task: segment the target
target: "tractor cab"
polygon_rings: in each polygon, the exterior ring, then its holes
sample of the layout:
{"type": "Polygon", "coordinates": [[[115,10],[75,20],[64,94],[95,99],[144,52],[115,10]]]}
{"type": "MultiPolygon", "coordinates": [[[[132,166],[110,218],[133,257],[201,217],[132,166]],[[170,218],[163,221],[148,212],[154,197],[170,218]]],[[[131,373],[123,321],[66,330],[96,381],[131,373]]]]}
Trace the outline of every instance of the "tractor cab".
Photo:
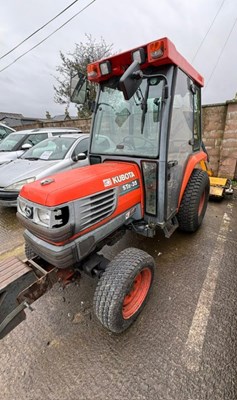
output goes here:
{"type": "MultiPolygon", "coordinates": [[[[177,51],[175,47],[169,39],[164,38],[140,47],[92,64],[88,65],[88,81],[98,83],[97,97],[94,106],[94,114],[91,130],[91,140],[89,152],[90,164],[96,164],[111,161],[129,162],[137,164],[140,169],[144,186],[144,197],[145,203],[144,220],[163,228],[168,237],[170,233],[166,228],[170,222],[173,226],[177,224],[174,218],[179,206],[185,186],[181,183],[188,180],[191,173],[186,167],[195,158],[195,162],[201,158],[206,159],[201,147],[201,88],[204,79],[194,69],[177,51]]],[[[76,103],[80,103],[82,98],[86,99],[86,80],[80,77],[74,77],[71,89],[71,100],[76,103]]]]}

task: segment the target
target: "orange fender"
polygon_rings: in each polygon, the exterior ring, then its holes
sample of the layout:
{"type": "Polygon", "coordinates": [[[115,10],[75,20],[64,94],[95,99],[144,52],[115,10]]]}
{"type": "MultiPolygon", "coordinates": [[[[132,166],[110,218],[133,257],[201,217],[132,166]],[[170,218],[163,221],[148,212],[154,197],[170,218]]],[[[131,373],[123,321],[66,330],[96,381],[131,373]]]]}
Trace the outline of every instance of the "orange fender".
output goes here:
{"type": "Polygon", "coordinates": [[[188,161],[184,175],[182,184],[179,196],[178,208],[179,208],[183,195],[193,170],[198,163],[203,160],[206,161],[207,159],[207,155],[205,152],[201,151],[197,153],[191,155],[188,161]]]}

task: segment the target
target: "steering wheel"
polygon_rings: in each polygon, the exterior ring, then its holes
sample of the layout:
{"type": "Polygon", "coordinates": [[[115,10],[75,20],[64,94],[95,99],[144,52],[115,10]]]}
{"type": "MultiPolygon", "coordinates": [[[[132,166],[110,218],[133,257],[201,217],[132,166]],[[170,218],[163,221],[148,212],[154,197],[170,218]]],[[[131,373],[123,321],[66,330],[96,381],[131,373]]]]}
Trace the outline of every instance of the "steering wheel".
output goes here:
{"type": "Polygon", "coordinates": [[[111,108],[115,111],[116,111],[114,107],[110,104],[105,102],[100,102],[99,104],[98,102],[98,107],[102,105],[103,105],[107,106],[111,108]]]}

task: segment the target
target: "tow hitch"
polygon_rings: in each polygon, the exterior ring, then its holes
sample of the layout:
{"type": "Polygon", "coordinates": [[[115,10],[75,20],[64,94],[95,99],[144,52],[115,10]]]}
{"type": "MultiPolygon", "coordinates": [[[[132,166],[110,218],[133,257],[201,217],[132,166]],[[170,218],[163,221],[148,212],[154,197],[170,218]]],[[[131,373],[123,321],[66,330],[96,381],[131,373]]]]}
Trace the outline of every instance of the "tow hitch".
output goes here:
{"type": "Polygon", "coordinates": [[[53,266],[49,265],[39,258],[23,261],[22,261],[15,257],[12,257],[0,263],[0,340],[4,337],[27,317],[25,311],[26,307],[33,311],[32,303],[52,288],[55,283],[60,282],[65,285],[70,281],[75,274],[75,270],[63,269],[59,270],[53,266]]]}

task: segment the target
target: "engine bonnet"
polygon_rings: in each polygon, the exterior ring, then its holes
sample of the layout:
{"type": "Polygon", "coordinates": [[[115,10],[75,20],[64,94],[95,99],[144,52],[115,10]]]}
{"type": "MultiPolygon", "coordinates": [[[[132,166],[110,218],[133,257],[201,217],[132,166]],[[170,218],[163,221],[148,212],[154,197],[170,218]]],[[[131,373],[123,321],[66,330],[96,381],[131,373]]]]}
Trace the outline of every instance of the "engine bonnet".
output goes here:
{"type": "Polygon", "coordinates": [[[139,183],[141,180],[139,167],[135,164],[119,162],[105,162],[105,163],[87,166],[47,177],[47,178],[26,185],[21,189],[20,196],[28,200],[41,205],[52,207],[72,201],[115,187],[119,187],[120,193],[125,194],[131,191],[137,190],[140,187],[138,195],[141,199],[141,188],[139,183]]]}

